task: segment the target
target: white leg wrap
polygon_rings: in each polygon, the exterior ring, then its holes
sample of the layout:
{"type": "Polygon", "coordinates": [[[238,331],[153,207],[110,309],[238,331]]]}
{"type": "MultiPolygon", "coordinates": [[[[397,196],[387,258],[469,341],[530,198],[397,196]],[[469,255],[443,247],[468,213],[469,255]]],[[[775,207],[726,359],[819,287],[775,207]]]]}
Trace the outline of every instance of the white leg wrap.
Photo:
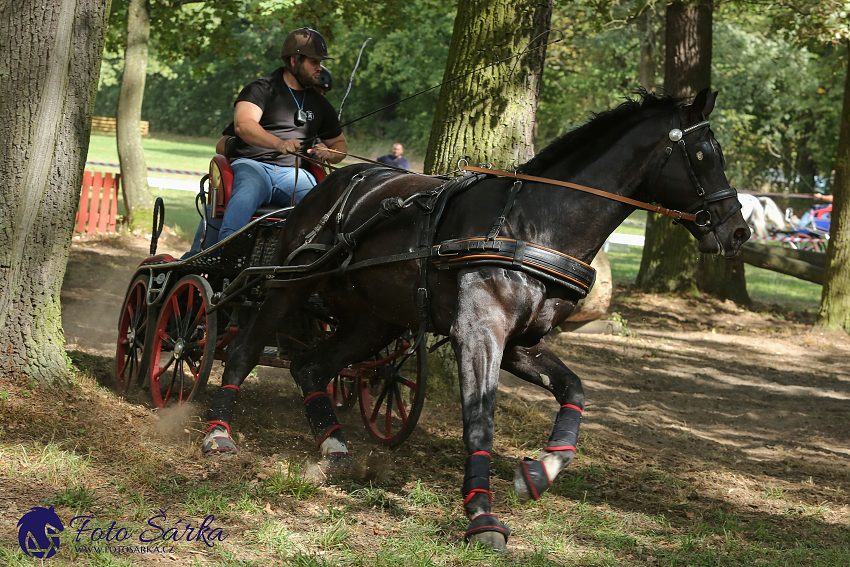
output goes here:
{"type": "Polygon", "coordinates": [[[346,444],[332,437],[329,437],[323,441],[320,447],[321,447],[322,457],[326,456],[331,453],[348,453],[348,450],[346,444]]]}

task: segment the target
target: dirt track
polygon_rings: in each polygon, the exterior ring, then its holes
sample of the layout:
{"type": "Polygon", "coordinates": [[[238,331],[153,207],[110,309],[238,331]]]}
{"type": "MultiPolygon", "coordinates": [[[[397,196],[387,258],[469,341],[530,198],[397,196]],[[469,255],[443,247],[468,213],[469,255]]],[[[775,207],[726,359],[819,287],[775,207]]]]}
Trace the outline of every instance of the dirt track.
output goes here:
{"type": "MultiPolygon", "coordinates": [[[[754,497],[766,483],[783,486],[790,499],[810,503],[831,502],[827,522],[847,522],[850,515],[850,341],[847,336],[812,333],[807,321],[798,320],[793,313],[767,314],[740,309],[733,303],[626,293],[621,288],[610,311],[619,312],[632,336],[595,335],[568,333],[551,337],[550,343],[568,365],[583,378],[588,403],[581,428],[588,441],[609,447],[612,461],[629,468],[631,455],[660,462],[685,474],[717,465],[727,471],[728,491],[715,495],[718,499],[755,508],[765,505],[754,497]]],[[[63,319],[69,349],[113,357],[117,318],[126,286],[137,263],[147,255],[147,240],[126,238],[75,242],[62,295],[63,319]]],[[[544,392],[504,374],[500,390],[524,402],[555,410],[555,402],[544,392]]],[[[279,379],[278,395],[294,395],[291,379],[271,373],[271,380],[279,379]]],[[[245,404],[262,408],[266,393],[246,389],[245,404]]],[[[444,427],[434,423],[427,404],[419,427],[431,433],[444,427]]],[[[610,500],[625,496],[617,486],[598,485],[610,500]]],[[[427,439],[414,436],[409,443],[413,452],[427,448],[427,439]]],[[[497,435],[497,449],[510,456],[517,451],[497,435]]],[[[283,415],[290,410],[288,402],[277,410],[283,415]]],[[[168,252],[168,240],[159,249],[168,252]]]]}

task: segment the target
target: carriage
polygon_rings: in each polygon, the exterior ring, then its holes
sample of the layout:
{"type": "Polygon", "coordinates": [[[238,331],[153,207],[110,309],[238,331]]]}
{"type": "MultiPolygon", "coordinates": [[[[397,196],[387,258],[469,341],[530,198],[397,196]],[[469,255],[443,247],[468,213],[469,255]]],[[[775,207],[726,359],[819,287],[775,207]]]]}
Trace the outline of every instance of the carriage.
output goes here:
{"type": "MultiPolygon", "coordinates": [[[[142,261],[131,279],[120,315],[116,356],[116,383],[119,391],[126,394],[136,385],[149,390],[154,404],[160,410],[189,403],[204,391],[216,360],[225,362],[228,344],[237,336],[239,318],[251,317],[260,306],[267,287],[272,284],[275,267],[269,265],[282,227],[292,207],[263,207],[256,212],[250,224],[223,241],[182,260],[155,252],[164,217],[164,206],[159,198],[155,211],[150,256],[142,261]]],[[[412,335],[408,331],[386,346],[380,354],[344,369],[329,382],[326,390],[336,409],[348,409],[358,404],[367,432],[377,442],[392,447],[404,442],[416,426],[425,398],[427,359],[423,343],[411,352],[412,335]]],[[[336,321],[326,313],[320,296],[313,294],[296,316],[286,320],[276,334],[274,344],[266,345],[259,365],[288,369],[294,356],[334,333],[336,321]]],[[[218,154],[211,160],[210,173],[201,178],[197,210],[204,216],[208,199],[211,218],[221,219],[231,195],[233,175],[228,159],[218,154]]],[[[316,163],[308,163],[317,181],[327,174],[316,163]]]]}

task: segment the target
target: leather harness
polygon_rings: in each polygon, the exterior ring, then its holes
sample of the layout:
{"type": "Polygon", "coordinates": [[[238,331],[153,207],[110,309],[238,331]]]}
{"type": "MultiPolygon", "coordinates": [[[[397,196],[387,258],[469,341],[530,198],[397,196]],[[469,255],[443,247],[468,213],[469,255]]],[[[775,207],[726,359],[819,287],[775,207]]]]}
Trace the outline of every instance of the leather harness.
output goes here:
{"type": "MultiPolygon", "coordinates": [[[[698,180],[685,140],[685,136],[702,131],[702,137],[695,145],[700,148],[695,154],[698,161],[710,158],[722,161],[722,156],[710,130],[706,120],[683,130],[679,128],[680,112],[673,117],[668,139],[681,150],[689,176],[700,198],[685,211],[673,210],[573,183],[471,166],[460,167],[464,174],[445,182],[436,189],[415,194],[402,203],[397,199],[387,199],[382,205],[382,218],[390,218],[410,203],[420,209],[417,234],[417,250],[351,263],[356,242],[354,234],[361,235],[365,226],[349,233],[340,233],[345,205],[353,190],[371,171],[366,171],[354,176],[341,196],[306,239],[283,263],[286,267],[298,253],[306,250],[325,251],[325,255],[319,263],[338,250],[347,250],[347,258],[334,270],[267,282],[265,286],[276,287],[329,275],[338,275],[372,266],[411,260],[418,260],[420,281],[414,297],[420,325],[415,339],[408,352],[412,353],[421,342],[430,323],[430,306],[428,284],[428,261],[440,270],[479,265],[494,265],[524,272],[549,284],[561,286],[576,294],[579,299],[585,297],[595,282],[595,270],[588,264],[565,254],[531,242],[497,237],[522,187],[522,180],[566,187],[601,196],[673,218],[675,222],[688,219],[701,227],[712,225],[714,231],[742,207],[739,202],[717,222],[713,223],[708,204],[737,196],[736,189],[729,187],[707,195],[698,180]],[[448,199],[491,175],[515,179],[502,213],[485,236],[448,240],[435,245],[435,235],[448,199]],[[335,246],[312,244],[313,239],[337,209],[335,246]]],[[[673,151],[673,145],[667,145],[649,183],[652,189],[673,151]]],[[[300,266],[298,272],[309,271],[310,266],[300,266]]]]}

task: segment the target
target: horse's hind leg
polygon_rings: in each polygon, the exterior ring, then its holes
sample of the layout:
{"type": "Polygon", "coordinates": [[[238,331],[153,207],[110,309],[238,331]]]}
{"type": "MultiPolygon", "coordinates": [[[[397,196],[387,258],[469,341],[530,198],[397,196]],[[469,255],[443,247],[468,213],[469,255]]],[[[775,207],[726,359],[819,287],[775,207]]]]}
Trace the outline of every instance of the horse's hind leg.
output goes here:
{"type": "Polygon", "coordinates": [[[289,293],[279,289],[271,289],[262,306],[245,327],[240,329],[237,335],[227,348],[227,362],[222,378],[222,386],[216,393],[214,400],[207,413],[207,431],[202,443],[202,451],[205,456],[211,458],[226,459],[231,458],[238,453],[236,445],[232,438],[230,425],[241,384],[258,362],[266,341],[277,329],[282,321],[304,297],[296,292],[289,293]]]}
{"type": "Polygon", "coordinates": [[[526,458],[520,463],[515,472],[515,487],[520,500],[524,503],[530,499],[538,500],[545,490],[551,487],[556,477],[572,460],[575,454],[581,416],[584,408],[585,400],[580,378],[568,368],[542,341],[530,348],[517,346],[506,350],[502,362],[502,368],[521,378],[538,385],[552,392],[561,407],[555,418],[555,422],[543,457],[539,460],[526,458]]]}
{"type": "Polygon", "coordinates": [[[344,318],[332,336],[294,360],[291,366],[292,375],[301,390],[307,418],[322,454],[321,471],[327,475],[337,472],[342,472],[351,465],[352,461],[347,445],[326,389],[329,380],[350,364],[365,360],[401,334],[403,328],[370,318],[361,320],[344,318]]]}

